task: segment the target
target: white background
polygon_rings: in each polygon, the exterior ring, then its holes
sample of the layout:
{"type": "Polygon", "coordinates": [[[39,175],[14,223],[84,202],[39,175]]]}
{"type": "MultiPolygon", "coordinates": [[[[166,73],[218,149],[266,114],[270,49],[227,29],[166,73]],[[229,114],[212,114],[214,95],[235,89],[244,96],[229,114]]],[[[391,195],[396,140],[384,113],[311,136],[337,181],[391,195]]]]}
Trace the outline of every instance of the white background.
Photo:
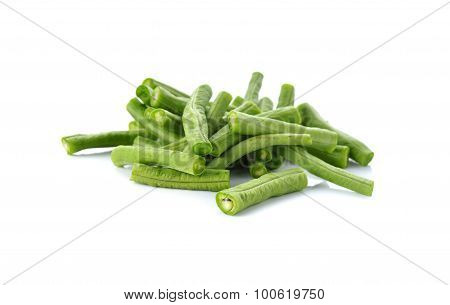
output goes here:
{"type": "MultiPolygon", "coordinates": [[[[234,217],[223,215],[214,203],[215,193],[157,189],[0,289],[0,304],[129,304],[122,295],[124,290],[212,290],[249,292],[240,303],[253,303],[252,291],[258,288],[325,288],[326,300],[307,303],[346,304],[449,304],[449,287],[326,209],[324,205],[447,283],[450,279],[449,152],[450,9],[449,5],[300,99],[311,103],[333,124],[364,140],[376,153],[370,168],[349,167],[351,171],[376,181],[374,195],[370,199],[324,183],[305,191],[324,206],[299,193],[272,200],[234,217]]],[[[209,83],[215,92],[222,90],[243,95],[252,71],[262,71],[265,77],[261,94],[276,99],[282,82],[295,83],[298,96],[440,6],[443,1],[242,1],[6,1],[6,3],[136,85],[150,75],[189,92],[201,83],[209,83]]],[[[129,181],[129,170],[115,168],[106,154],[67,157],[59,141],[63,135],[125,129],[130,119],[124,107],[134,93],[134,88],[49,35],[9,9],[0,4],[0,128],[2,136],[0,154],[0,279],[3,283],[147,192],[150,188],[129,181]]]]}

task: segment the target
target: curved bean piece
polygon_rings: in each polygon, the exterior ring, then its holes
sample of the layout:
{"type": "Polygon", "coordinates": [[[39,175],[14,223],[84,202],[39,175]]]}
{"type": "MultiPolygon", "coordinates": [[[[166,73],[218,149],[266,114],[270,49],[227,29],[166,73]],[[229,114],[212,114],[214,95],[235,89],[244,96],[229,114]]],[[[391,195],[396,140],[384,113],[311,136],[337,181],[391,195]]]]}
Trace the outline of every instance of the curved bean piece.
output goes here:
{"type": "Polygon", "coordinates": [[[216,202],[221,211],[228,215],[233,215],[251,206],[270,198],[298,191],[300,191],[306,187],[308,182],[306,174],[299,168],[295,168],[276,173],[272,173],[266,174],[257,179],[250,180],[250,181],[232,188],[218,192],[216,196],[216,202]]]}
{"type": "Polygon", "coordinates": [[[295,93],[295,88],[293,85],[289,84],[283,84],[281,88],[277,106],[277,108],[280,108],[294,105],[295,93]]]}

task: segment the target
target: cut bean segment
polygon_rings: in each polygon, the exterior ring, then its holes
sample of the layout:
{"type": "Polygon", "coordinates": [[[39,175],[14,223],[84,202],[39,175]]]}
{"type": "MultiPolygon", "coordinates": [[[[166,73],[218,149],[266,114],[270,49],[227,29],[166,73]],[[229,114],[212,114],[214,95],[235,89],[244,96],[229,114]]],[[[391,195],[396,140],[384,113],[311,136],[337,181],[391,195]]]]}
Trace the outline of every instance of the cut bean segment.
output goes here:
{"type": "Polygon", "coordinates": [[[269,111],[271,111],[273,108],[273,103],[271,99],[267,97],[263,97],[263,98],[259,100],[257,104],[261,110],[262,113],[269,111]]]}
{"type": "Polygon", "coordinates": [[[153,91],[153,97],[151,101],[151,106],[155,108],[161,108],[170,111],[170,112],[181,116],[182,115],[187,104],[189,100],[188,98],[175,96],[169,91],[162,87],[156,87],[153,91]]]}
{"type": "Polygon", "coordinates": [[[182,152],[147,146],[118,146],[111,152],[111,160],[116,166],[121,167],[135,163],[140,163],[150,165],[157,165],[170,168],[193,175],[200,175],[205,169],[206,160],[202,157],[182,152]]]}
{"type": "Polygon", "coordinates": [[[331,126],[327,121],[323,119],[320,115],[312,106],[307,103],[303,103],[298,106],[298,109],[302,116],[304,121],[304,125],[311,127],[316,127],[331,130],[338,134],[338,144],[348,146],[350,149],[349,157],[358,163],[363,166],[367,166],[374,157],[374,152],[369,149],[366,145],[357,139],[331,126]]]}
{"type": "Polygon", "coordinates": [[[270,148],[263,148],[250,153],[247,155],[247,159],[251,162],[261,162],[265,163],[271,161],[272,159],[272,149],[270,148]]]}
{"type": "Polygon", "coordinates": [[[229,120],[228,124],[232,132],[247,136],[279,133],[304,134],[310,134],[313,141],[312,147],[328,152],[332,152],[335,148],[337,144],[337,135],[335,132],[325,129],[305,127],[297,124],[288,123],[272,119],[253,116],[238,112],[232,111],[229,116],[229,120]]]}
{"type": "Polygon", "coordinates": [[[156,80],[152,78],[146,78],[142,83],[142,84],[147,86],[151,88],[151,89],[155,89],[158,87],[164,88],[164,89],[168,91],[173,95],[180,97],[188,98],[191,97],[187,94],[174,88],[173,87],[161,82],[156,80]]]}
{"type": "Polygon", "coordinates": [[[283,155],[278,152],[278,150],[274,150],[273,153],[272,159],[264,165],[270,170],[275,170],[279,168],[283,165],[284,161],[284,159],[283,155]]]}
{"type": "Polygon", "coordinates": [[[260,117],[264,117],[273,119],[289,123],[300,124],[301,124],[302,119],[301,118],[300,112],[298,111],[296,107],[290,106],[289,106],[281,108],[261,113],[256,116],[260,117]]]}
{"type": "Polygon", "coordinates": [[[201,190],[215,192],[230,188],[230,174],[228,170],[220,170],[208,169],[198,176],[188,174],[167,168],[148,166],[143,164],[135,163],[132,168],[131,180],[139,183],[157,187],[158,187],[193,190],[201,190]]]}
{"type": "Polygon", "coordinates": [[[303,168],[312,174],[345,188],[367,196],[371,196],[373,191],[374,182],[365,178],[360,177],[342,169],[333,166],[308,153],[304,148],[298,147],[283,147],[282,150],[286,159],[291,162],[303,168]]]}
{"type": "Polygon", "coordinates": [[[145,112],[146,117],[150,120],[155,122],[158,125],[165,129],[170,130],[179,135],[184,135],[181,117],[168,111],[164,109],[155,109],[147,108],[145,112]]]}
{"type": "Polygon", "coordinates": [[[226,110],[231,111],[238,107],[243,103],[244,103],[245,99],[244,98],[240,96],[236,96],[226,110]]]}
{"type": "Polygon", "coordinates": [[[219,129],[225,125],[225,123],[222,119],[231,101],[232,97],[228,92],[222,91],[218,93],[218,94],[214,101],[206,112],[206,116],[208,124],[208,134],[211,135],[215,133],[219,129]]]}
{"type": "Polygon", "coordinates": [[[102,148],[115,147],[121,145],[131,145],[136,137],[139,135],[139,131],[110,131],[112,132],[107,132],[95,134],[80,134],[63,137],[61,141],[67,153],[71,155],[75,153],[86,149],[95,148],[102,148]]]}
{"type": "Polygon", "coordinates": [[[138,136],[134,139],[133,144],[134,145],[143,146],[148,145],[154,147],[160,147],[159,143],[156,141],[149,138],[147,138],[142,136],[138,136]]]}
{"type": "Polygon", "coordinates": [[[289,84],[283,84],[281,88],[277,106],[277,108],[280,108],[294,105],[295,93],[295,89],[293,85],[289,84]]]}
{"type": "Polygon", "coordinates": [[[249,171],[250,175],[254,178],[258,178],[268,173],[269,172],[267,168],[263,162],[252,162],[249,167],[249,171]]]}
{"type": "Polygon", "coordinates": [[[193,153],[197,155],[206,155],[210,153],[212,149],[211,144],[208,139],[208,129],[205,106],[208,104],[212,94],[211,88],[207,85],[202,85],[195,90],[184,111],[182,118],[184,128],[187,141],[193,153]]]}
{"type": "Polygon", "coordinates": [[[341,168],[347,168],[348,166],[349,151],[350,151],[349,147],[340,145],[337,145],[335,149],[332,153],[329,153],[315,149],[311,147],[310,147],[306,150],[311,154],[328,163],[334,166],[341,168]]]}
{"type": "Polygon", "coordinates": [[[151,104],[153,89],[146,85],[139,85],[136,89],[136,95],[145,105],[150,106],[151,104]]]}
{"type": "Polygon", "coordinates": [[[179,151],[185,151],[185,150],[188,146],[188,144],[186,138],[181,138],[181,139],[166,145],[161,148],[165,149],[179,151]]]}
{"type": "Polygon", "coordinates": [[[208,164],[208,168],[225,169],[233,163],[245,155],[262,148],[281,145],[292,145],[309,146],[312,142],[310,135],[306,134],[270,134],[266,135],[261,135],[246,139],[225,152],[222,156],[213,160],[208,164]]]}
{"type": "Polygon", "coordinates": [[[245,95],[245,100],[248,100],[256,102],[258,101],[259,93],[260,90],[262,85],[263,77],[264,77],[262,73],[258,72],[253,72],[252,75],[251,79],[249,82],[246,94],[245,95]]]}
{"type": "Polygon", "coordinates": [[[308,182],[307,177],[302,169],[295,168],[276,173],[272,173],[266,174],[259,178],[226,190],[220,191],[216,197],[216,202],[219,208],[227,215],[233,215],[251,206],[259,203],[270,198],[302,190],[306,187],[308,182]]]}

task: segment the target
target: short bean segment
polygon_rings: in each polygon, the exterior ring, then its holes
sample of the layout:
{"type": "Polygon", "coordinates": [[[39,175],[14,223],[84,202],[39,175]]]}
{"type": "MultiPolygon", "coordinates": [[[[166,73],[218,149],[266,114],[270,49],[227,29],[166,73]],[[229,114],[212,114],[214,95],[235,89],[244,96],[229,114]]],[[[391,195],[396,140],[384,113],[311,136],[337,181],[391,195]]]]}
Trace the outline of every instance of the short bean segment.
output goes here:
{"type": "Polygon", "coordinates": [[[184,133],[182,125],[182,121],[181,117],[166,110],[158,108],[158,109],[147,108],[145,112],[146,117],[150,120],[155,122],[160,127],[174,132],[179,135],[184,135],[184,133]]]}
{"type": "Polygon", "coordinates": [[[228,111],[232,111],[233,110],[239,106],[243,103],[244,103],[245,99],[244,98],[240,96],[236,96],[231,103],[227,108],[228,111]]]}
{"type": "Polygon", "coordinates": [[[257,115],[258,117],[262,117],[269,118],[289,123],[297,124],[301,124],[302,121],[300,113],[297,109],[297,108],[292,106],[288,106],[286,107],[280,108],[262,113],[257,115]]]}
{"type": "Polygon", "coordinates": [[[231,101],[232,97],[228,92],[222,91],[218,93],[218,94],[211,106],[207,111],[206,115],[208,123],[208,131],[209,135],[213,134],[219,129],[225,125],[225,123],[222,119],[231,101]]]}
{"type": "Polygon", "coordinates": [[[263,162],[252,162],[249,167],[249,171],[250,175],[254,178],[258,178],[268,173],[270,173],[269,172],[266,166],[263,162]]]}
{"type": "Polygon", "coordinates": [[[230,112],[228,123],[232,132],[247,136],[279,133],[310,134],[313,141],[312,147],[328,152],[332,152],[335,148],[337,144],[337,134],[334,132],[326,129],[312,128],[296,124],[283,122],[278,120],[253,116],[238,112],[230,112]]]}
{"type": "Polygon", "coordinates": [[[208,104],[212,94],[211,88],[207,85],[202,85],[196,89],[193,94],[185,109],[182,117],[183,125],[187,141],[193,153],[197,155],[206,155],[211,152],[212,148],[211,144],[208,139],[208,129],[205,106],[208,104]]]}
{"type": "Polygon", "coordinates": [[[358,176],[339,168],[333,166],[308,153],[303,147],[283,147],[282,150],[286,159],[291,162],[303,168],[312,174],[335,184],[356,192],[367,196],[371,196],[373,191],[374,182],[370,180],[358,176]]]}
{"type": "Polygon", "coordinates": [[[152,97],[153,93],[153,89],[146,85],[140,84],[136,89],[136,95],[145,105],[150,106],[151,104],[152,97]]]}
{"type": "Polygon", "coordinates": [[[259,94],[260,88],[261,90],[262,82],[264,77],[262,73],[258,72],[254,72],[249,82],[245,97],[246,100],[254,101],[254,102],[258,101],[259,94]]]}
{"type": "Polygon", "coordinates": [[[326,152],[315,149],[311,147],[308,148],[307,151],[314,156],[334,166],[341,168],[347,168],[348,166],[349,151],[350,151],[349,147],[340,145],[337,145],[334,151],[331,153],[326,152]]]}
{"type": "Polygon", "coordinates": [[[294,105],[295,93],[295,88],[293,85],[289,84],[283,84],[281,87],[280,93],[278,101],[277,108],[280,108],[294,105]]]}
{"type": "Polygon", "coordinates": [[[188,98],[191,97],[187,94],[171,86],[161,82],[152,78],[146,78],[142,83],[142,84],[147,86],[152,89],[156,89],[158,87],[163,88],[171,93],[172,95],[180,97],[188,98]]]}
{"type": "Polygon", "coordinates": [[[374,157],[374,152],[363,143],[357,139],[331,126],[327,121],[322,118],[319,114],[312,106],[307,103],[303,103],[298,106],[299,111],[304,119],[304,125],[311,127],[316,127],[330,130],[336,132],[338,135],[338,144],[348,146],[350,149],[349,157],[358,163],[363,166],[367,166],[374,157]]]}
{"type": "Polygon", "coordinates": [[[271,111],[273,108],[273,103],[271,99],[267,97],[263,97],[263,98],[259,100],[257,104],[261,110],[262,113],[269,111],[271,111]]]}
{"type": "Polygon", "coordinates": [[[131,145],[136,137],[141,133],[138,131],[110,131],[112,132],[107,132],[95,134],[80,134],[69,136],[63,137],[61,141],[67,153],[71,155],[75,153],[86,149],[95,148],[100,148],[115,147],[119,145],[131,145]]]}
{"type": "Polygon", "coordinates": [[[208,168],[225,169],[245,155],[262,148],[281,145],[292,145],[309,146],[312,142],[310,135],[306,134],[268,134],[249,138],[241,142],[225,152],[222,156],[213,160],[208,164],[208,168]]]}
{"type": "Polygon", "coordinates": [[[284,161],[284,157],[282,153],[279,150],[277,146],[273,151],[273,156],[271,160],[264,165],[270,170],[275,170],[279,168],[283,165],[284,161]]]}
{"type": "Polygon", "coordinates": [[[222,170],[206,169],[201,175],[197,176],[191,175],[171,169],[144,165],[145,164],[134,163],[132,169],[131,180],[135,181],[135,182],[152,186],[158,187],[193,190],[200,190],[216,192],[226,189],[230,187],[230,174],[228,170],[222,170]]]}
{"type": "Polygon", "coordinates": [[[143,127],[150,137],[157,138],[159,142],[163,144],[167,144],[177,140],[181,137],[173,132],[159,128],[159,126],[154,123],[146,118],[145,115],[146,106],[141,103],[137,98],[132,98],[127,105],[127,110],[139,124],[143,126],[143,127]]]}
{"type": "Polygon", "coordinates": [[[189,100],[189,98],[175,96],[169,91],[162,87],[157,87],[153,90],[153,94],[151,102],[151,106],[157,108],[161,108],[170,111],[170,112],[181,116],[182,115],[187,104],[189,100]]]}
{"type": "Polygon", "coordinates": [[[266,174],[258,178],[229,189],[218,192],[216,196],[216,202],[219,208],[227,215],[234,215],[251,206],[270,198],[302,190],[307,186],[308,182],[307,177],[301,168],[295,168],[276,173],[272,173],[266,174]]]}
{"type": "Polygon", "coordinates": [[[150,165],[157,165],[170,168],[193,175],[201,175],[205,169],[205,164],[206,162],[204,158],[199,156],[177,151],[170,150],[148,146],[118,146],[111,152],[111,159],[114,164],[119,167],[123,167],[125,165],[131,165],[135,163],[140,163],[150,165]]]}

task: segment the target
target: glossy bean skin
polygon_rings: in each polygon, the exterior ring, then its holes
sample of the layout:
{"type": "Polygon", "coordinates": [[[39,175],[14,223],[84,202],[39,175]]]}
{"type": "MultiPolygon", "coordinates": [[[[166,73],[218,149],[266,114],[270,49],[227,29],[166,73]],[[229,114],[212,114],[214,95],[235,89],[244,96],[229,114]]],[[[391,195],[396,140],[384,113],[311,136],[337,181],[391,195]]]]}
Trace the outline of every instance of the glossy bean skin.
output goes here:
{"type": "Polygon", "coordinates": [[[258,72],[254,72],[249,82],[247,90],[245,96],[245,100],[248,100],[256,102],[258,101],[259,94],[260,88],[261,90],[262,82],[264,77],[262,73],[258,72]]]}
{"type": "Polygon", "coordinates": [[[156,87],[153,91],[153,94],[151,102],[151,106],[155,108],[161,108],[167,110],[173,114],[182,115],[187,104],[190,98],[180,97],[174,95],[164,88],[160,87],[156,87]]]}
{"type": "Polygon", "coordinates": [[[201,175],[205,169],[206,160],[202,157],[182,152],[147,146],[118,146],[111,152],[111,159],[114,164],[119,167],[136,163],[140,163],[150,165],[157,165],[170,168],[179,171],[193,175],[201,175]]]}
{"type": "Polygon", "coordinates": [[[279,133],[310,134],[313,141],[312,147],[328,152],[332,152],[335,148],[337,144],[337,135],[335,132],[324,129],[306,127],[298,124],[288,123],[272,119],[253,116],[238,112],[232,111],[229,116],[229,120],[228,124],[232,132],[248,136],[253,136],[266,134],[279,133]]]}
{"type": "Polygon", "coordinates": [[[225,169],[242,157],[252,152],[263,148],[282,145],[294,145],[307,146],[311,145],[312,141],[311,137],[306,134],[269,134],[267,135],[262,135],[249,138],[239,143],[228,150],[220,157],[213,160],[208,164],[208,168],[221,169],[225,169]]]}
{"type": "Polygon", "coordinates": [[[209,135],[213,134],[219,129],[225,125],[225,122],[223,122],[222,117],[224,116],[231,101],[232,97],[228,92],[222,91],[218,93],[218,94],[214,101],[209,108],[206,113],[208,124],[208,131],[209,135]]]}
{"type": "Polygon", "coordinates": [[[338,144],[341,145],[348,146],[350,149],[349,157],[362,166],[367,166],[374,157],[374,152],[363,143],[357,139],[351,136],[340,130],[335,128],[329,124],[326,120],[322,118],[319,114],[312,106],[307,103],[303,103],[298,106],[299,111],[304,119],[304,126],[315,127],[326,129],[336,132],[338,135],[338,144]]]}
{"type": "Polygon", "coordinates": [[[185,136],[193,154],[200,155],[206,155],[210,153],[212,149],[211,144],[208,139],[208,126],[206,116],[206,105],[208,104],[212,94],[211,88],[207,85],[202,85],[196,89],[192,95],[185,109],[182,117],[183,127],[185,132],[185,136]]]}
{"type": "Polygon", "coordinates": [[[249,166],[249,172],[253,179],[254,178],[258,178],[270,172],[268,170],[267,168],[263,162],[252,162],[249,166]]]}
{"type": "Polygon", "coordinates": [[[158,87],[164,88],[164,89],[168,91],[173,95],[180,97],[188,98],[191,97],[187,94],[171,86],[156,80],[152,78],[146,78],[142,83],[142,84],[147,86],[151,88],[151,89],[155,89],[158,87]]]}
{"type": "Polygon", "coordinates": [[[221,170],[207,169],[200,175],[196,176],[188,174],[171,169],[144,165],[145,164],[134,163],[132,169],[131,180],[139,183],[157,187],[192,190],[199,190],[215,192],[230,188],[230,174],[228,170],[221,170]]]}
{"type": "Polygon", "coordinates": [[[326,162],[327,163],[332,165],[343,169],[348,167],[348,162],[350,149],[347,146],[337,145],[335,149],[332,153],[329,153],[315,149],[311,147],[308,148],[307,151],[314,156],[326,162]]]}
{"type": "Polygon", "coordinates": [[[271,99],[267,97],[264,97],[260,99],[257,104],[261,110],[262,113],[269,111],[271,111],[273,108],[273,103],[271,99]]]}
{"type": "Polygon", "coordinates": [[[269,173],[264,175],[257,179],[254,179],[229,189],[218,192],[216,196],[216,202],[221,211],[228,215],[234,215],[247,208],[270,198],[280,196],[286,194],[303,190],[307,186],[308,182],[307,177],[303,170],[299,168],[295,168],[276,173],[269,173]]]}
{"type": "Polygon", "coordinates": [[[145,115],[146,106],[141,103],[137,98],[131,99],[127,105],[127,110],[131,115],[139,124],[143,126],[143,127],[150,137],[157,138],[162,145],[170,143],[179,140],[180,136],[173,132],[161,129],[158,125],[151,121],[146,118],[145,115]]]}
{"type": "Polygon", "coordinates": [[[303,147],[281,147],[285,158],[292,163],[297,165],[303,168],[312,174],[335,184],[348,189],[367,196],[371,196],[373,191],[374,183],[373,181],[353,174],[342,169],[333,166],[308,153],[303,147]]]}
{"type": "Polygon", "coordinates": [[[283,84],[281,87],[280,93],[278,101],[277,108],[280,108],[294,105],[295,93],[295,88],[293,85],[289,84],[283,84]]]}
{"type": "Polygon", "coordinates": [[[67,153],[70,155],[83,150],[93,148],[102,148],[115,147],[121,145],[131,145],[136,137],[141,133],[138,131],[112,131],[108,132],[93,134],[79,134],[68,136],[63,137],[61,141],[67,153]]]}

